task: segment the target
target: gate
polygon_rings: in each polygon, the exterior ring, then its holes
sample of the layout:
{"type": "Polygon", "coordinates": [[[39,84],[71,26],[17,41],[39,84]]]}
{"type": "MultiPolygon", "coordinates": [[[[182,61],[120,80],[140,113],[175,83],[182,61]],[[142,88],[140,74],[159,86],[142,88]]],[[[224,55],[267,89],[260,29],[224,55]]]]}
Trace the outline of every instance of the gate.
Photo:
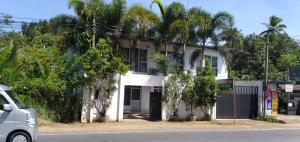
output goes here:
{"type": "Polygon", "coordinates": [[[162,93],[160,92],[151,92],[150,95],[150,120],[161,120],[161,113],[162,93]]]}
{"type": "Polygon", "coordinates": [[[234,93],[232,92],[226,92],[228,93],[223,92],[219,93],[220,98],[217,102],[217,111],[216,118],[219,119],[234,119],[232,118],[241,119],[255,118],[257,117],[258,107],[258,87],[256,86],[235,86],[234,93]]]}

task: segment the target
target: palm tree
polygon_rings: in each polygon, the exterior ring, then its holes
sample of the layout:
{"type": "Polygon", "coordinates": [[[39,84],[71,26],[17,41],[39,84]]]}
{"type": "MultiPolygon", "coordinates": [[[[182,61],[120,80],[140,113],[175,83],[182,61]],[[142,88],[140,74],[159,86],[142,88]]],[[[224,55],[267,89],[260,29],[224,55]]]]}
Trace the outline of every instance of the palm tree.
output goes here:
{"type": "Polygon", "coordinates": [[[209,46],[213,46],[217,48],[218,47],[220,42],[223,41],[224,32],[229,29],[233,27],[234,23],[233,20],[233,16],[226,12],[219,12],[213,15],[199,8],[193,8],[189,10],[189,17],[191,18],[192,30],[190,43],[192,44],[196,44],[196,45],[200,44],[201,49],[202,50],[198,49],[192,53],[190,61],[191,65],[194,66],[195,61],[200,57],[201,57],[200,68],[204,66],[204,52],[206,47],[209,46]]]}
{"type": "Polygon", "coordinates": [[[178,19],[171,24],[170,29],[170,37],[171,37],[177,46],[178,44],[180,48],[183,48],[183,57],[181,58],[185,59],[185,53],[186,47],[190,34],[190,27],[191,27],[190,23],[188,19],[188,17],[187,17],[183,19],[178,19]]]}
{"type": "Polygon", "coordinates": [[[123,37],[131,39],[139,39],[146,40],[152,37],[153,32],[150,32],[156,29],[157,29],[157,25],[159,25],[159,17],[154,13],[148,10],[144,7],[141,5],[132,5],[127,11],[122,18],[122,22],[121,20],[122,26],[122,31],[123,37]]]}
{"type": "MultiPolygon", "coordinates": [[[[160,0],[153,0],[150,6],[152,7],[153,4],[157,4],[160,10],[161,14],[160,31],[160,37],[163,42],[164,42],[165,46],[165,53],[167,56],[168,42],[171,41],[174,37],[175,36],[171,34],[171,25],[173,24],[176,20],[178,25],[180,23],[182,24],[184,22],[179,22],[178,20],[180,19],[184,19],[186,14],[186,12],[183,4],[176,2],[171,3],[169,6],[164,6],[160,0]]],[[[173,27],[174,29],[174,24],[173,27]]]]}
{"type": "Polygon", "coordinates": [[[287,26],[281,23],[282,21],[282,19],[278,17],[273,15],[273,16],[270,17],[270,19],[269,24],[265,23],[262,23],[267,29],[259,34],[261,35],[268,36],[272,34],[279,34],[284,33],[284,30],[286,27],[287,26]]]}
{"type": "MultiPolygon", "coordinates": [[[[282,22],[282,19],[274,15],[270,17],[270,19],[269,24],[263,23],[266,27],[267,29],[261,33],[259,34],[265,37],[266,39],[265,57],[265,84],[267,87],[268,83],[268,68],[269,60],[269,48],[268,50],[269,39],[272,43],[273,39],[273,37],[279,34],[284,33],[284,28],[285,30],[286,26],[280,22],[282,22]]],[[[265,103],[263,106],[263,115],[265,115],[265,103]]]]}

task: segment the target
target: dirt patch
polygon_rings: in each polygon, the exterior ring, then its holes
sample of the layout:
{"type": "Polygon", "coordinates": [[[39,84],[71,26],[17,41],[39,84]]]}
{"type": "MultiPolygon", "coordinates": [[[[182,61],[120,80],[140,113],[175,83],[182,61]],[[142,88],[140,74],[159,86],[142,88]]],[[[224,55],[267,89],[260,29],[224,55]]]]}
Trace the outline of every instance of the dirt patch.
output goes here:
{"type": "Polygon", "coordinates": [[[136,121],[133,120],[129,121],[116,122],[98,123],[99,122],[91,123],[73,123],[69,124],[59,123],[54,123],[46,125],[42,125],[38,128],[40,133],[54,133],[67,132],[65,133],[72,132],[102,132],[125,131],[131,131],[148,130],[179,129],[194,129],[217,128],[224,128],[228,127],[233,128],[251,128],[255,127],[255,128],[278,127],[288,127],[292,126],[296,127],[300,127],[300,125],[275,124],[266,122],[251,120],[236,120],[234,125],[234,120],[211,121],[210,122],[206,121],[200,121],[190,122],[186,121],[182,122],[169,122],[161,121],[157,122],[145,121],[136,121]]]}

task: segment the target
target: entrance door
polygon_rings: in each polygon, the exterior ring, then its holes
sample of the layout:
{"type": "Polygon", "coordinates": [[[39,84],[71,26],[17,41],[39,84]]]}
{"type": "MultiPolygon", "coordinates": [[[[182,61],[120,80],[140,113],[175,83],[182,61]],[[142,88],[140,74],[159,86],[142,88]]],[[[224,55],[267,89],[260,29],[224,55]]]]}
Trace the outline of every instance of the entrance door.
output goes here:
{"type": "Polygon", "coordinates": [[[153,120],[161,120],[161,105],[162,93],[160,92],[151,92],[150,95],[150,119],[153,120]]]}
{"type": "Polygon", "coordinates": [[[11,122],[12,121],[14,117],[11,114],[11,112],[7,112],[3,110],[4,103],[5,104],[9,104],[7,100],[4,97],[4,95],[3,97],[1,93],[0,96],[0,137],[3,137],[3,133],[1,132],[4,132],[11,127],[12,127],[11,122]]]}
{"type": "Polygon", "coordinates": [[[141,91],[140,87],[134,88],[133,86],[132,90],[131,103],[131,111],[134,112],[140,112],[141,110],[141,91]]]}

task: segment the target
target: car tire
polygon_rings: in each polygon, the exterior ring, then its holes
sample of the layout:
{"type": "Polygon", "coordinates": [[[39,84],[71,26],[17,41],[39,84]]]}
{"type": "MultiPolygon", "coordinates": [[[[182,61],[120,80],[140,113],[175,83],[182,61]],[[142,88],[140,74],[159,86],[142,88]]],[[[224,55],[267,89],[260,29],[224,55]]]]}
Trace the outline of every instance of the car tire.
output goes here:
{"type": "Polygon", "coordinates": [[[32,142],[30,137],[27,133],[23,132],[15,132],[11,134],[8,139],[8,142],[20,142],[18,141],[23,142],[32,142]]]}

